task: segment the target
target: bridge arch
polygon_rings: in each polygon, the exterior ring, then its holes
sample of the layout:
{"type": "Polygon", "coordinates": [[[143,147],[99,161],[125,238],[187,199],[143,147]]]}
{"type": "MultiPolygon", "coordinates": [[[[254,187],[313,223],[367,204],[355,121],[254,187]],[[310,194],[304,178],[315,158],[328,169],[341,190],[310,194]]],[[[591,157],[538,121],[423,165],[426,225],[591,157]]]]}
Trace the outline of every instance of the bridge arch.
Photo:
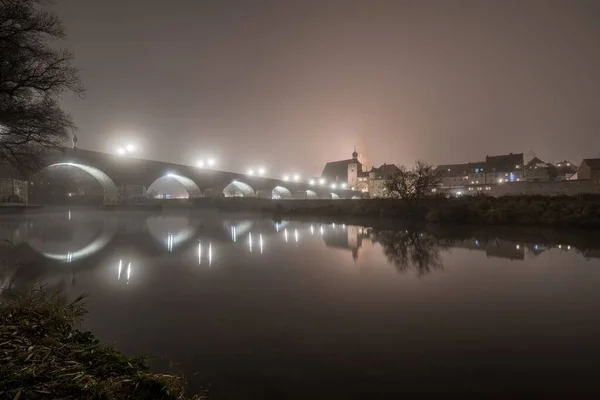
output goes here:
{"type": "Polygon", "coordinates": [[[309,199],[314,199],[318,198],[318,196],[316,192],[311,190],[306,190],[306,198],[309,199]]]}
{"type": "Polygon", "coordinates": [[[113,180],[104,172],[97,168],[82,164],[74,163],[56,163],[43,168],[45,169],[57,167],[61,167],[76,168],[89,174],[100,183],[104,191],[104,197],[103,204],[114,204],[118,202],[119,196],[119,191],[113,180]]]}
{"type": "Polygon", "coordinates": [[[338,194],[334,193],[330,193],[330,198],[333,199],[340,199],[340,196],[338,194]]]}
{"type": "Polygon", "coordinates": [[[195,182],[189,178],[184,176],[173,173],[169,173],[165,175],[154,180],[151,185],[147,186],[150,191],[151,186],[160,180],[165,178],[174,180],[184,187],[184,188],[188,194],[189,198],[194,198],[203,197],[203,192],[195,182]]]}
{"type": "Polygon", "coordinates": [[[225,197],[254,197],[256,194],[254,190],[251,186],[246,183],[239,181],[234,181],[229,184],[223,189],[223,193],[225,197]]]}
{"type": "Polygon", "coordinates": [[[272,198],[275,199],[289,199],[293,198],[293,196],[291,192],[288,188],[281,186],[276,186],[272,191],[272,198]]]}

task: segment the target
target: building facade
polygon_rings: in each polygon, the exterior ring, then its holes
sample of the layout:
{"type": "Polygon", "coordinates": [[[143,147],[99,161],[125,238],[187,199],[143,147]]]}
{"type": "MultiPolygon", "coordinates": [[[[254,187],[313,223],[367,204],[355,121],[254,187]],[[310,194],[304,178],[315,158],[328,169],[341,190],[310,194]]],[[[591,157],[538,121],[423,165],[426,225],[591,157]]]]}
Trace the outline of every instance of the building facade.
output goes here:
{"type": "Polygon", "coordinates": [[[580,180],[590,180],[596,183],[600,183],[600,157],[595,159],[583,159],[578,169],[577,174],[577,178],[580,180]]]}
{"type": "Polygon", "coordinates": [[[362,168],[362,164],[358,159],[358,154],[355,148],[351,159],[329,162],[326,164],[321,174],[320,178],[325,180],[329,184],[346,184],[350,187],[356,187],[358,183],[358,177],[363,173],[362,168]]]}

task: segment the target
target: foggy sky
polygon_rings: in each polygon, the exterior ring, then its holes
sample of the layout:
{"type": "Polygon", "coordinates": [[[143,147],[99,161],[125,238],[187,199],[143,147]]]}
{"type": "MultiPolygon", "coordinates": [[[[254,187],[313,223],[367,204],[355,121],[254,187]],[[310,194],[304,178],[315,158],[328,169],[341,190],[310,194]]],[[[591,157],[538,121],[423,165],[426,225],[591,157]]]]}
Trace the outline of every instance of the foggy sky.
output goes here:
{"type": "Polygon", "coordinates": [[[63,104],[77,121],[80,147],[112,152],[121,140],[135,140],[148,158],[191,164],[205,154],[215,154],[222,169],[245,170],[247,166],[263,164],[274,174],[299,171],[306,176],[319,174],[326,161],[349,158],[354,144],[358,144],[372,163],[410,163],[418,157],[435,164],[481,160],[488,154],[534,151],[537,156],[552,163],[566,158],[577,163],[584,157],[600,157],[600,1],[586,1],[499,1],[249,0],[63,0],[54,8],[65,23],[69,37],[64,46],[75,52],[87,92],[83,100],[67,96],[63,104]]]}

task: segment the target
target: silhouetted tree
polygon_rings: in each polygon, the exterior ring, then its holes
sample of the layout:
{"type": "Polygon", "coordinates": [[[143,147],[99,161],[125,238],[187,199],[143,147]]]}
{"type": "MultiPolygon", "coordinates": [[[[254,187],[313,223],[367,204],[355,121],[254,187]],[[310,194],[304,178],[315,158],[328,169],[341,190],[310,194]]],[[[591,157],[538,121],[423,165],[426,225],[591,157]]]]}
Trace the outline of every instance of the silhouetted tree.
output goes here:
{"type": "Polygon", "coordinates": [[[441,180],[441,171],[437,170],[431,165],[419,160],[415,164],[413,168],[409,169],[404,166],[399,166],[397,171],[387,178],[384,183],[385,190],[388,196],[394,198],[398,198],[404,200],[412,210],[418,206],[420,199],[433,194],[433,189],[437,187],[441,180]]]}
{"type": "Polygon", "coordinates": [[[438,238],[428,233],[420,233],[412,231],[382,231],[374,233],[374,241],[381,245],[384,253],[390,263],[393,263],[399,272],[405,272],[413,268],[416,270],[418,276],[423,276],[428,274],[434,270],[443,268],[441,254],[445,250],[449,248],[450,242],[446,240],[438,238]]]}
{"type": "Polygon", "coordinates": [[[62,93],[71,92],[80,95],[84,92],[77,71],[72,64],[73,56],[69,51],[51,46],[50,41],[65,38],[63,25],[56,15],[42,9],[45,0],[0,0],[0,168],[9,168],[15,171],[27,171],[38,167],[44,150],[62,145],[74,128],[71,117],[60,108],[59,100],[62,93]]]}

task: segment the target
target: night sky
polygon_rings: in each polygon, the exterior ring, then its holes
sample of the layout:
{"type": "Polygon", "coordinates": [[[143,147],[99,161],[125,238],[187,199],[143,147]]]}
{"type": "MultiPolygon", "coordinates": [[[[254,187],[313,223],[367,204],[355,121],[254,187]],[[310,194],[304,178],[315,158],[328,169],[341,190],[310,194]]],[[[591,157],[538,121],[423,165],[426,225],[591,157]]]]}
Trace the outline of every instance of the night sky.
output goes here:
{"type": "Polygon", "coordinates": [[[285,171],[297,171],[305,175],[318,175],[326,161],[348,158],[356,142],[371,164],[410,163],[419,157],[434,164],[480,160],[487,154],[534,151],[544,161],[555,162],[566,158],[578,164],[581,158],[600,156],[600,1],[560,1],[507,0],[497,1],[251,0],[63,0],[54,7],[66,25],[69,37],[63,44],[75,53],[87,91],[84,100],[66,96],[63,103],[79,125],[79,147],[113,152],[120,142],[134,140],[142,150],[141,157],[191,164],[204,155],[216,155],[221,169],[240,170],[263,163],[273,176],[285,171]]]}

